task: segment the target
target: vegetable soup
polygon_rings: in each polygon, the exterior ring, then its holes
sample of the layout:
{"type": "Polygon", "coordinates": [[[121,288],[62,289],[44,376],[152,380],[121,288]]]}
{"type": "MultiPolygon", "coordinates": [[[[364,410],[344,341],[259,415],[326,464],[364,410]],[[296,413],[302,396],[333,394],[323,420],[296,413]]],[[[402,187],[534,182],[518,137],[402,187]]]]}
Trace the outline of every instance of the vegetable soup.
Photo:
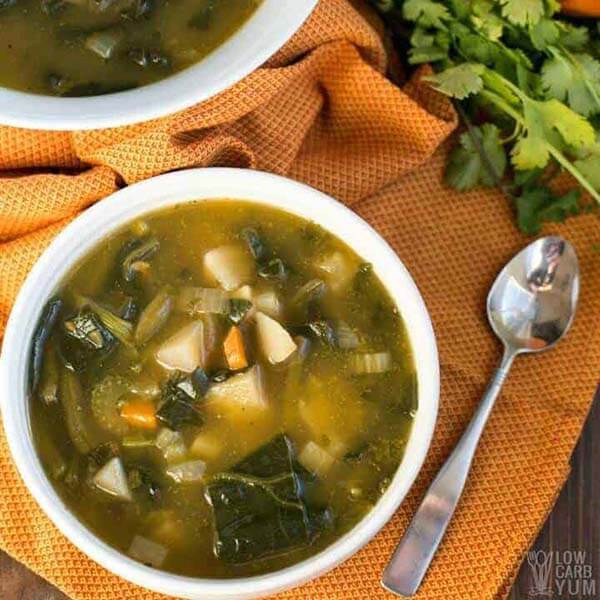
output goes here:
{"type": "Polygon", "coordinates": [[[344,243],[314,223],[261,204],[230,200],[189,202],[146,215],[105,239],[69,273],[43,312],[33,341],[30,374],[32,427],[38,453],[50,481],[67,506],[92,531],[111,546],[141,562],[176,574],[213,578],[232,578],[266,573],[294,564],[324,549],[360,521],[385,491],[403,456],[417,406],[417,383],[409,341],[397,308],[371,268],[344,243]]]}
{"type": "Polygon", "coordinates": [[[157,81],[199,61],[229,38],[257,9],[262,0],[122,0],[0,0],[0,85],[38,94],[65,96],[93,96],[134,88],[157,81]]]}

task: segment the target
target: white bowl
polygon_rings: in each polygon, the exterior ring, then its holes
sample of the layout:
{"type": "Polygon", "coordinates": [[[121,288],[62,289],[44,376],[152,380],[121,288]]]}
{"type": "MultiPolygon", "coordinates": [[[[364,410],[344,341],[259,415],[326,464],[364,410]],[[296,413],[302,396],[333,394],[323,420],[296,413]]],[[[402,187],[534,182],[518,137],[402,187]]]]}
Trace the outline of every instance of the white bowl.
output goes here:
{"type": "Polygon", "coordinates": [[[0,365],[0,403],[5,431],[13,458],[25,483],[41,507],[66,537],[91,558],[112,572],[138,585],[173,596],[204,600],[223,599],[240,600],[272,594],[303,583],[324,573],[348,558],[371,539],[392,516],[410,488],[421,467],[429,446],[437,415],[439,387],[439,370],[436,343],[428,312],[411,276],[391,248],[366,222],[340,203],[308,186],[274,175],[248,170],[211,168],[184,171],[163,175],[128,187],[93,206],[66,227],[39,259],[21,289],[11,313],[5,335],[0,365]],[[257,202],[280,208],[316,222],[346,242],[365,260],[372,263],[375,272],[385,285],[403,317],[414,353],[418,383],[418,408],[404,457],[388,489],[368,515],[350,531],[319,554],[290,567],[267,575],[231,580],[214,580],[183,577],[152,569],[132,560],[104,543],[82,525],[63,503],[46,477],[35,451],[30,425],[27,380],[31,340],[42,309],[73,265],[101,240],[123,224],[147,212],[182,202],[215,198],[232,198],[257,202]]]}
{"type": "Polygon", "coordinates": [[[309,16],[319,0],[264,0],[259,8],[235,34],[200,62],[159,82],[127,91],[94,97],[66,98],[27,93],[0,87],[0,124],[48,130],[83,130],[121,126],[136,123],[171,114],[189,107],[218,93],[238,82],[266,61],[287,42],[309,16]]]}

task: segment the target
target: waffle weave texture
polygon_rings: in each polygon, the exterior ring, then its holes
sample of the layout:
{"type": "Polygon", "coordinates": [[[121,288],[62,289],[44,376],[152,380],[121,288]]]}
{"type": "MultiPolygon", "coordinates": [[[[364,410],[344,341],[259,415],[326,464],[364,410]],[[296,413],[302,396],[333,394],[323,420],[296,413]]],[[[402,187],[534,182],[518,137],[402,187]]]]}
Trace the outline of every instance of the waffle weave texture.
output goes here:
{"type": "MultiPolygon", "coordinates": [[[[439,420],[427,461],[412,490],[393,519],[372,542],[346,563],[315,581],[279,596],[288,600],[361,600],[391,597],[379,587],[380,574],[426,488],[465,427],[500,356],[500,348],[485,322],[485,295],[500,267],[528,241],[516,231],[511,208],[497,192],[484,190],[458,195],[440,182],[451,135],[457,124],[451,105],[421,83],[419,74],[399,88],[384,77],[388,61],[379,24],[359,0],[322,0],[312,17],[287,45],[264,66],[219,96],[168,118],[119,129],[72,133],[30,131],[0,127],[0,329],[4,326],[18,289],[38,256],[72,217],[120,187],[174,169],[203,166],[234,166],[260,169],[290,176],[325,191],[352,207],[385,237],[411,271],[431,313],[440,349],[442,386],[439,420]]],[[[589,214],[545,231],[567,236],[578,249],[582,272],[581,302],[574,329],[556,350],[540,356],[518,359],[484,434],[462,502],[418,597],[422,600],[485,600],[506,597],[524,555],[543,523],[569,471],[569,459],[589,407],[597,379],[600,348],[597,344],[600,318],[600,265],[598,216],[589,214]]],[[[117,578],[87,558],[59,533],[27,492],[12,463],[4,436],[0,434],[0,547],[77,600],[149,600],[161,597],[117,578]]]]}

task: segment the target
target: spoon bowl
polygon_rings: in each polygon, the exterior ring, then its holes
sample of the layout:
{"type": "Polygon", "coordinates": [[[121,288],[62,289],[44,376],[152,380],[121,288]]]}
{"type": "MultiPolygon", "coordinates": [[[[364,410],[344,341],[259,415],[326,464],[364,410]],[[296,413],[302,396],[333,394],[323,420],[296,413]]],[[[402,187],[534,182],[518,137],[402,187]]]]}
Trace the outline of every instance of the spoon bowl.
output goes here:
{"type": "Polygon", "coordinates": [[[573,321],[579,293],[579,267],[574,247],[567,241],[558,237],[551,236],[537,240],[525,248],[510,261],[499,274],[488,295],[487,306],[488,319],[497,336],[515,353],[545,351],[555,345],[569,329],[573,321]]]}

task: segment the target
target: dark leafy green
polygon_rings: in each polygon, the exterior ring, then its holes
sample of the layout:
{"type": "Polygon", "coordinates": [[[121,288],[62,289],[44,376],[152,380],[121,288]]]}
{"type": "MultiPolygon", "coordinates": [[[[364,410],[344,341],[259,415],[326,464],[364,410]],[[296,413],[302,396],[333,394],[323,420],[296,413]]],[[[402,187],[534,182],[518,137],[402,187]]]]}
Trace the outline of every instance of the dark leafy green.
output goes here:
{"type": "Polygon", "coordinates": [[[322,343],[333,348],[337,347],[337,337],[335,329],[329,321],[322,319],[314,320],[302,325],[291,327],[292,331],[297,335],[304,336],[322,343]]]}
{"type": "Polygon", "coordinates": [[[73,339],[78,341],[84,347],[91,351],[106,350],[114,344],[116,339],[104,325],[98,316],[93,312],[89,310],[83,310],[72,318],[64,322],[63,327],[65,334],[73,339]]]}
{"type": "Polygon", "coordinates": [[[213,476],[206,488],[205,495],[213,510],[216,532],[214,552],[218,558],[232,564],[241,564],[286,552],[312,542],[321,526],[328,521],[328,515],[316,509],[311,510],[307,505],[303,496],[304,486],[298,466],[294,461],[291,441],[284,435],[280,435],[239,463],[232,471],[213,476]]]}
{"type": "Polygon", "coordinates": [[[242,230],[240,234],[241,238],[245,241],[252,255],[256,261],[261,261],[265,259],[269,253],[265,244],[262,238],[255,228],[247,227],[242,230]]]}
{"type": "Polygon", "coordinates": [[[259,277],[272,280],[281,281],[285,280],[288,275],[288,267],[265,243],[256,229],[249,227],[243,229],[240,233],[241,238],[245,241],[249,249],[257,264],[259,277]]]}
{"type": "Polygon", "coordinates": [[[229,299],[229,310],[228,317],[230,321],[234,324],[239,324],[243,320],[245,316],[252,306],[252,302],[244,299],[234,299],[229,299]]]}
{"type": "Polygon", "coordinates": [[[63,322],[60,344],[60,354],[65,364],[73,370],[78,371],[86,369],[91,362],[101,360],[109,356],[117,346],[118,340],[103,323],[96,313],[89,309],[84,308],[73,317],[63,322]]]}
{"type": "Polygon", "coordinates": [[[288,273],[288,269],[284,262],[279,258],[275,257],[259,265],[258,272],[259,277],[266,279],[281,281],[286,280],[288,273]]]}
{"type": "Polygon", "coordinates": [[[30,361],[29,366],[29,381],[30,393],[36,390],[39,383],[42,370],[44,350],[47,342],[54,328],[60,314],[64,302],[60,298],[55,298],[48,302],[43,311],[33,336],[30,361]]]}
{"type": "Polygon", "coordinates": [[[168,381],[163,392],[161,405],[156,415],[158,420],[171,429],[177,431],[181,430],[185,425],[201,425],[203,422],[203,417],[197,402],[199,398],[199,388],[194,383],[190,377],[185,377],[177,376],[168,381]]]}
{"type": "Polygon", "coordinates": [[[160,247],[159,241],[155,238],[150,238],[143,240],[137,239],[127,243],[121,251],[122,256],[121,263],[121,271],[123,279],[127,282],[132,282],[136,277],[137,272],[135,268],[135,264],[144,261],[150,260],[158,251],[160,247]]]}
{"type": "Polygon", "coordinates": [[[575,215],[580,212],[579,200],[581,195],[580,191],[573,189],[561,196],[556,195],[546,187],[540,187],[525,191],[516,199],[518,225],[521,230],[528,234],[533,235],[539,233],[544,222],[563,222],[567,217],[575,215]]]}

